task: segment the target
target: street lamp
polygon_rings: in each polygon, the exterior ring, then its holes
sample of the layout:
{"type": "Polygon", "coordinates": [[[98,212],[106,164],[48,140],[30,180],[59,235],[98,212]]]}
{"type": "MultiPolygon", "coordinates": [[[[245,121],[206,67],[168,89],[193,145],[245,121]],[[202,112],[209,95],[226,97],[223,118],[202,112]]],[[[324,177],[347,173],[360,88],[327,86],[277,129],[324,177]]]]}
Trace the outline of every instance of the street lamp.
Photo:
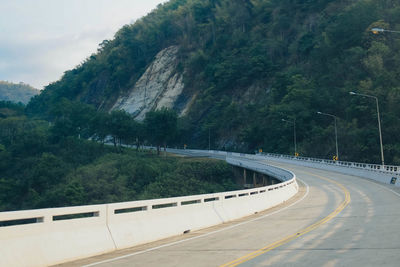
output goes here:
{"type": "Polygon", "coordinates": [[[294,154],[296,158],[298,156],[297,152],[296,137],[296,119],[295,119],[292,121],[287,120],[283,119],[282,120],[282,121],[292,123],[294,127],[294,154]]]}
{"type": "Polygon", "coordinates": [[[383,147],[382,136],[381,127],[380,116],[379,109],[378,98],[374,96],[363,94],[353,92],[349,92],[351,96],[352,95],[357,95],[370,98],[374,98],[376,101],[377,112],[378,120],[378,124],[380,140],[381,160],[382,162],[382,167],[384,167],[384,158],[383,147]]]}
{"type": "Polygon", "coordinates": [[[336,160],[339,160],[338,144],[337,133],[337,116],[331,114],[320,112],[318,110],[317,114],[323,115],[331,117],[335,118],[334,119],[335,131],[335,135],[336,151],[336,160]]]}
{"type": "Polygon", "coordinates": [[[210,138],[211,140],[210,135],[210,127],[208,130],[208,144],[209,142],[208,146],[208,150],[211,150],[211,145],[210,138]]]}
{"type": "Polygon", "coordinates": [[[372,28],[371,31],[375,34],[379,34],[381,32],[389,32],[396,33],[400,33],[400,31],[386,30],[387,29],[377,28],[372,28]]]}

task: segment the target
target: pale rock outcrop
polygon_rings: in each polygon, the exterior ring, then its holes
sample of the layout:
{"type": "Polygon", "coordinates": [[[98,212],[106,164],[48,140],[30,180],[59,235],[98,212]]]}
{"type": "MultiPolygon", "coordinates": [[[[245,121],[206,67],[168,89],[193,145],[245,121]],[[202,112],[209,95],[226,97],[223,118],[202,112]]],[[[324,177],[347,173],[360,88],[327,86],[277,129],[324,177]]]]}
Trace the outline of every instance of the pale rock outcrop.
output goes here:
{"type": "Polygon", "coordinates": [[[130,91],[128,95],[119,98],[112,109],[122,109],[135,116],[135,119],[139,120],[143,120],[148,111],[161,109],[162,107],[173,108],[175,103],[182,92],[184,87],[182,74],[176,71],[178,48],[177,46],[171,46],[159,52],[156,56],[154,60],[146,70],[145,72],[130,91]]]}

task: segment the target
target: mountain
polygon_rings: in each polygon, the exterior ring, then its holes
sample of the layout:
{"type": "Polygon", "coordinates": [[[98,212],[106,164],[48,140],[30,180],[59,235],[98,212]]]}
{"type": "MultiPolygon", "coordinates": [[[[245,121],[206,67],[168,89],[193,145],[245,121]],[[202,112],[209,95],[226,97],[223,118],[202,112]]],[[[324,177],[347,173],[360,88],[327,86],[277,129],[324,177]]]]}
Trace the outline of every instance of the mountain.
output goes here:
{"type": "Polygon", "coordinates": [[[0,81],[0,101],[8,101],[17,103],[20,102],[26,104],[29,102],[32,97],[40,93],[40,91],[34,88],[27,84],[22,83],[16,84],[10,83],[6,81],[0,81]]]}
{"type": "Polygon", "coordinates": [[[90,104],[101,110],[124,109],[141,121],[148,111],[165,107],[174,109],[181,117],[182,136],[177,145],[187,144],[192,147],[214,148],[247,151],[261,148],[266,152],[293,153],[293,123],[295,120],[297,149],[300,155],[329,158],[336,154],[333,118],[318,115],[317,111],[337,116],[339,152],[341,160],[380,162],[379,136],[374,99],[349,95],[350,91],[375,96],[379,99],[386,163],[400,164],[400,141],[398,137],[400,130],[400,34],[386,32],[374,33],[370,30],[375,27],[400,31],[400,2],[392,0],[171,0],[136,22],[120,29],[112,40],[104,40],[99,46],[98,52],[72,70],[66,71],[62,79],[51,84],[26,107],[29,112],[51,118],[52,107],[64,99],[90,104]]]}

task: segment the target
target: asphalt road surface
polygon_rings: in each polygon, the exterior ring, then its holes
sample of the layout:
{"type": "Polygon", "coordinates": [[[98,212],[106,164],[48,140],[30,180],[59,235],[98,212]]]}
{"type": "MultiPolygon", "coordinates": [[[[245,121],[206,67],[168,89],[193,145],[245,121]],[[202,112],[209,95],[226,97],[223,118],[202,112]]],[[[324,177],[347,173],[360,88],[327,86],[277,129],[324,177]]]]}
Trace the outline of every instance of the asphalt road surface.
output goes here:
{"type": "Polygon", "coordinates": [[[261,213],[236,221],[180,236],[129,249],[61,265],[62,266],[158,266],[315,266],[400,266],[400,189],[352,176],[309,168],[269,162],[273,165],[282,167],[295,173],[301,186],[298,194],[289,201],[279,206],[261,213]]]}

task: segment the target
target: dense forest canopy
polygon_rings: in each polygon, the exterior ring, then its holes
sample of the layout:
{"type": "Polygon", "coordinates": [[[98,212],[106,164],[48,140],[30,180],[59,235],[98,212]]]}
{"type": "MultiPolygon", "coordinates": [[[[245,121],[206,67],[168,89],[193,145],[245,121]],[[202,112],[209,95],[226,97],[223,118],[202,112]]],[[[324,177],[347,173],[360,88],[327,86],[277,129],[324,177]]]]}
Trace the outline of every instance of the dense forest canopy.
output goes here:
{"type": "MultiPolygon", "coordinates": [[[[101,115],[103,123],[77,131],[72,122],[78,112],[90,114],[90,106],[76,102],[72,103],[65,102],[64,120],[61,124],[58,118],[54,124],[38,119],[30,119],[26,116],[23,105],[0,101],[0,211],[96,204],[178,196],[226,191],[240,189],[235,180],[231,167],[225,162],[216,160],[158,156],[155,152],[137,150],[136,146],[131,149],[121,147],[120,143],[133,143],[126,135],[141,126],[135,123],[130,116],[120,111],[94,116],[95,121],[101,115]],[[105,145],[101,142],[89,141],[84,138],[90,131],[100,141],[100,132],[113,136],[115,146],[105,145]],[[114,124],[118,121],[118,127],[114,124]]],[[[163,116],[171,111],[154,112],[153,116],[163,116]]],[[[142,140],[141,133],[137,132],[138,136],[142,140]]],[[[152,131],[161,131],[152,127],[152,131]]]]}
{"type": "Polygon", "coordinates": [[[15,103],[19,103],[20,102],[24,104],[28,103],[32,97],[40,93],[40,91],[34,88],[29,85],[22,83],[16,84],[5,81],[0,81],[0,101],[10,101],[15,103]]]}
{"type": "Polygon", "coordinates": [[[338,119],[338,141],[341,160],[380,163],[379,142],[376,107],[372,99],[348,95],[353,91],[378,97],[381,111],[382,131],[386,164],[400,164],[400,142],[398,134],[400,130],[400,34],[385,32],[374,34],[370,30],[375,27],[400,31],[400,2],[394,0],[171,0],[136,22],[120,29],[112,40],[104,40],[99,46],[98,52],[92,55],[73,70],[66,71],[62,79],[47,86],[42,94],[36,97],[28,104],[27,111],[31,114],[40,114],[45,119],[54,120],[53,108],[65,99],[69,101],[80,101],[94,106],[96,110],[108,111],[119,96],[125,94],[136,82],[159,51],[172,45],[179,45],[179,67],[184,76],[185,93],[198,95],[188,114],[179,120],[180,136],[177,145],[187,144],[193,147],[207,147],[210,139],[212,148],[250,151],[259,148],[269,152],[293,154],[293,137],[292,126],[281,119],[296,120],[298,152],[304,156],[331,158],[336,153],[333,118],[317,115],[317,111],[337,115],[338,119]]]}

